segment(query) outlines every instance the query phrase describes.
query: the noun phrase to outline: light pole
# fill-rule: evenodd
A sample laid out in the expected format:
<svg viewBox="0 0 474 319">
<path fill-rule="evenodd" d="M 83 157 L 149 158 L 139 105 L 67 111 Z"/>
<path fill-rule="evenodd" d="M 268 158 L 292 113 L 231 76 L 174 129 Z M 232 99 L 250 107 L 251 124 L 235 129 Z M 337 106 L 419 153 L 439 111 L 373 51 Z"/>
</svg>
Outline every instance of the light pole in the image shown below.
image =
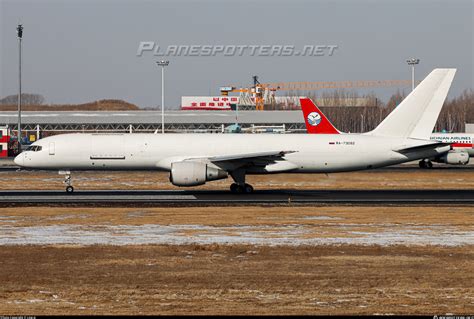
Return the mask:
<svg viewBox="0 0 474 319">
<path fill-rule="evenodd" d="M 408 65 L 411 65 L 412 69 L 412 91 L 414 90 L 415 84 L 415 65 L 419 64 L 420 60 L 421 59 L 412 58 L 407 60 Z"/>
<path fill-rule="evenodd" d="M 162 67 L 162 101 L 161 105 L 162 115 L 162 134 L 164 134 L 164 95 L 164 68 L 169 65 L 169 61 L 156 61 L 157 65 Z"/>
<path fill-rule="evenodd" d="M 22 91 L 21 70 L 22 62 L 21 58 L 22 48 L 22 43 L 23 27 L 20 23 L 17 27 L 17 35 L 19 42 L 19 81 L 18 104 L 18 126 L 17 130 L 18 144 L 18 151 L 20 154 L 21 150 L 21 97 Z"/>
</svg>

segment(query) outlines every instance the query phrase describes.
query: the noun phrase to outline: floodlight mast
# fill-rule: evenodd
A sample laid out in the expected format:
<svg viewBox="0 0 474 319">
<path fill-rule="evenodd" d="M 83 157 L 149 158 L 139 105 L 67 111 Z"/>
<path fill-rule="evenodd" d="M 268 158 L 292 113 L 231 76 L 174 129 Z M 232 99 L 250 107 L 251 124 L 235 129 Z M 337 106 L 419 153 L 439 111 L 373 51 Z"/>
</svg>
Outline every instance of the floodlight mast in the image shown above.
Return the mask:
<svg viewBox="0 0 474 319">
<path fill-rule="evenodd" d="M 415 84 L 415 65 L 419 64 L 420 60 L 421 59 L 414 58 L 412 58 L 407 60 L 408 65 L 411 65 L 412 71 L 412 91 L 414 90 Z"/>
<path fill-rule="evenodd" d="M 17 129 L 18 149 L 18 153 L 20 153 L 22 148 L 21 142 L 21 106 L 22 84 L 21 74 L 22 60 L 22 44 L 23 28 L 22 24 L 19 24 L 16 29 L 17 30 L 17 34 L 19 49 L 19 68 L 18 79 L 19 87 L 17 103 L 18 103 L 18 125 Z"/>
<path fill-rule="evenodd" d="M 164 107 L 165 103 L 164 96 L 164 68 L 169 65 L 169 61 L 165 61 L 161 60 L 163 61 L 156 61 L 157 65 L 162 67 L 162 100 L 161 104 L 162 118 L 162 134 L 164 134 Z"/>
</svg>

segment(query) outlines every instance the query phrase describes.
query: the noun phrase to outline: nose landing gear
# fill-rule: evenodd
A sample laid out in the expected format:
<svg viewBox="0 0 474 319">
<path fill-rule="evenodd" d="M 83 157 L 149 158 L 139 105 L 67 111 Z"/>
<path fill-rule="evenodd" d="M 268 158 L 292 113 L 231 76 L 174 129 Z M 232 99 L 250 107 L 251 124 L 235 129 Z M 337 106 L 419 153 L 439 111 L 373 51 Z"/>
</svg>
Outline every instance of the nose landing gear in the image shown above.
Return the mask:
<svg viewBox="0 0 474 319">
<path fill-rule="evenodd" d="M 74 187 L 72 185 L 71 177 L 69 174 L 65 176 L 65 178 L 64 182 L 66 185 L 66 192 L 69 193 L 73 193 L 74 189 Z"/>
<path fill-rule="evenodd" d="M 64 175 L 65 175 L 64 183 L 66 186 L 66 192 L 69 193 L 73 193 L 74 191 L 74 187 L 72 186 L 72 182 L 71 175 L 69 171 L 59 171 L 59 174 Z"/>
</svg>

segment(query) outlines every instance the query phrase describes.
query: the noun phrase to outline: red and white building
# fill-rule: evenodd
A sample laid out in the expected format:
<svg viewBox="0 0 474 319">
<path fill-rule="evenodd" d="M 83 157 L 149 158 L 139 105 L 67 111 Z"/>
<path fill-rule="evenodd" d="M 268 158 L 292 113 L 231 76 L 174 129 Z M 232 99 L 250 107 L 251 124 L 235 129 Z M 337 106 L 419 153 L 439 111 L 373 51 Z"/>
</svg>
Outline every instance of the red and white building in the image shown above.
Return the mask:
<svg viewBox="0 0 474 319">
<path fill-rule="evenodd" d="M 239 104 L 240 96 L 182 96 L 181 101 L 181 110 L 231 110 L 231 104 L 255 105 L 255 97 L 250 97 L 246 98 Z M 321 97 L 317 102 L 318 106 L 333 107 L 343 107 L 345 106 L 356 107 L 377 106 L 377 99 L 367 98 L 337 98 L 339 99 Z M 274 96 L 272 101 L 273 102 L 268 101 L 268 105 L 273 103 L 278 107 L 273 109 L 283 110 L 300 110 L 300 96 Z"/>
<path fill-rule="evenodd" d="M 0 157 L 7 157 L 8 155 L 8 145 L 10 140 L 9 129 L 6 127 L 0 127 Z"/>
<path fill-rule="evenodd" d="M 238 104 L 239 97 L 235 96 L 182 96 L 181 101 L 181 109 L 184 110 L 231 110 L 231 104 Z"/>
</svg>

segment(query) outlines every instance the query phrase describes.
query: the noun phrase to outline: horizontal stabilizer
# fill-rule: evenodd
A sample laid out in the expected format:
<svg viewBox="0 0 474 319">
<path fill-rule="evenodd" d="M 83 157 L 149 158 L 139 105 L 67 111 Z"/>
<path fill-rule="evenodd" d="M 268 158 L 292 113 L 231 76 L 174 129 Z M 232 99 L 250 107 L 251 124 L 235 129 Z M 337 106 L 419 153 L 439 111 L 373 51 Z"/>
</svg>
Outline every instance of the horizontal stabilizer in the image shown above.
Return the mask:
<svg viewBox="0 0 474 319">
<path fill-rule="evenodd" d="M 414 146 L 396 150 L 393 151 L 403 154 L 413 153 L 417 152 L 430 150 L 434 150 L 438 149 L 442 147 L 451 147 L 451 143 L 431 143 L 433 144 L 429 144 Z"/>
</svg>

